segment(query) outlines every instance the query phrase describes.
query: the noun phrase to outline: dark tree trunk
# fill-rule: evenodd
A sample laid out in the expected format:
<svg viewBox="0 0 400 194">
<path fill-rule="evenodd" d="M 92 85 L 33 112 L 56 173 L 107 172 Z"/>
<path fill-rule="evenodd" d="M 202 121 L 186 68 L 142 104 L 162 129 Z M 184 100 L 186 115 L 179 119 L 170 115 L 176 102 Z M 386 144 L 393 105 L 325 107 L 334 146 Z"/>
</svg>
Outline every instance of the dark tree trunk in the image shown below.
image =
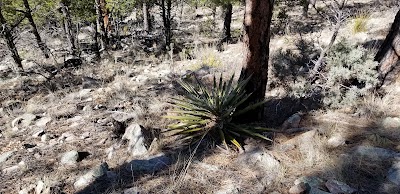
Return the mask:
<svg viewBox="0 0 400 194">
<path fill-rule="evenodd" d="M 171 22 L 172 18 L 171 17 L 171 9 L 172 5 L 171 0 L 161 0 L 162 12 L 162 16 L 164 28 L 164 32 L 166 47 L 167 50 L 171 49 L 170 46 L 172 37 Z"/>
<path fill-rule="evenodd" d="M 399 10 L 396 15 L 393 23 L 389 32 L 381 46 L 375 57 L 375 60 L 379 62 L 379 67 L 378 69 L 380 78 L 383 84 L 385 82 L 387 77 L 392 71 L 395 67 L 399 65 L 400 61 L 400 10 Z"/>
<path fill-rule="evenodd" d="M 72 28 L 72 22 L 70 14 L 68 7 L 64 2 L 60 2 L 61 11 L 62 11 L 64 19 L 64 27 L 67 37 L 69 43 L 69 47 L 70 51 L 73 56 L 77 56 L 77 49 L 75 45 L 75 39 L 74 34 Z"/>
<path fill-rule="evenodd" d="M 217 46 L 218 51 L 222 51 L 223 50 L 222 45 L 223 47 L 223 43 L 228 42 L 231 40 L 231 27 L 232 15 L 232 11 L 233 7 L 231 3 L 230 3 L 223 5 L 223 9 L 224 23 L 222 34 L 221 33 L 221 38 Z"/>
<path fill-rule="evenodd" d="M 242 80 L 252 76 L 246 87 L 246 93 L 252 93 L 251 97 L 244 103 L 243 107 L 256 102 L 263 101 L 265 97 L 267 81 L 268 69 L 269 48 L 270 36 L 270 28 L 273 11 L 273 0 L 246 0 L 244 20 L 244 35 L 245 55 L 245 59 L 240 77 Z M 258 120 L 262 118 L 264 114 L 264 109 L 261 107 L 244 115 L 240 120 L 248 122 Z"/>
<path fill-rule="evenodd" d="M 151 23 L 149 9 L 148 3 L 144 2 L 143 2 L 142 6 L 143 18 L 143 27 L 146 33 L 149 33 L 151 30 Z"/>
<path fill-rule="evenodd" d="M 8 24 L 4 17 L 2 13 L 1 6 L 0 7 L 0 22 L 3 28 L 1 33 L 4 37 L 6 40 L 6 41 L 8 48 L 11 52 L 12 57 L 14 61 L 17 65 L 20 70 L 23 71 L 22 61 L 20 57 L 17 49 L 15 45 L 14 40 L 12 33 L 12 28 L 8 26 Z"/>
<path fill-rule="evenodd" d="M 99 39 L 99 33 L 97 29 L 98 29 L 98 22 L 94 22 L 95 28 L 95 34 L 94 38 L 95 42 L 95 47 L 96 59 L 99 61 L 101 59 L 101 55 L 100 50 L 98 39 Z"/>
<path fill-rule="evenodd" d="M 108 43 L 108 41 L 106 29 L 103 16 L 102 6 L 100 0 L 95 0 L 96 8 L 96 13 L 97 17 L 96 21 L 97 25 L 96 31 L 98 31 L 98 27 L 100 30 L 100 36 L 101 50 L 106 50 Z"/>
<path fill-rule="evenodd" d="M 29 4 L 28 0 L 23 0 L 25 9 L 25 13 L 26 17 L 28 20 L 32 28 L 32 32 L 34 35 L 36 39 L 37 43 L 39 47 L 42 51 L 45 57 L 48 58 L 49 58 L 49 50 L 45 44 L 42 40 L 39 33 L 37 29 L 37 27 L 33 19 L 32 15 L 32 11 Z"/>
<path fill-rule="evenodd" d="M 225 41 L 229 41 L 231 38 L 231 29 L 232 13 L 233 7 L 231 3 L 224 5 L 224 21 L 223 34 L 223 38 Z"/>
</svg>

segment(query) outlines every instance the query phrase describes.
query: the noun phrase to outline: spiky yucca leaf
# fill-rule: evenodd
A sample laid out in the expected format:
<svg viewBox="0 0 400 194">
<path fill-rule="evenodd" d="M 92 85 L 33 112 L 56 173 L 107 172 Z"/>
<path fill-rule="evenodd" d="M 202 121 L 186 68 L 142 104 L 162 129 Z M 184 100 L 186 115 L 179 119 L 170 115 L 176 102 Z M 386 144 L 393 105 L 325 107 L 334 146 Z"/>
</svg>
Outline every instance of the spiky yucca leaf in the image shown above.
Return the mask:
<svg viewBox="0 0 400 194">
<path fill-rule="evenodd" d="M 260 134 L 270 129 L 239 125 L 232 122 L 232 118 L 245 113 L 264 104 L 265 101 L 256 103 L 238 111 L 238 107 L 242 104 L 249 98 L 251 94 L 246 94 L 245 87 L 249 81 L 250 77 L 244 80 L 239 81 L 235 86 L 234 81 L 234 75 L 232 75 L 228 81 L 223 81 L 221 73 L 219 80 L 214 75 L 213 80 L 213 87 L 209 88 L 195 77 L 195 83 L 191 83 L 187 81 L 179 80 L 178 82 L 185 91 L 184 99 L 180 99 L 174 98 L 171 103 L 177 107 L 177 110 L 171 111 L 174 115 L 164 116 L 167 118 L 179 121 L 175 124 L 169 125 L 167 131 L 172 131 L 174 135 L 179 135 L 181 140 L 187 140 L 193 143 L 197 142 L 201 139 L 208 135 L 227 146 L 227 142 L 234 145 L 239 149 L 243 149 L 238 140 L 244 136 L 256 137 L 266 140 L 271 140 Z"/>
</svg>

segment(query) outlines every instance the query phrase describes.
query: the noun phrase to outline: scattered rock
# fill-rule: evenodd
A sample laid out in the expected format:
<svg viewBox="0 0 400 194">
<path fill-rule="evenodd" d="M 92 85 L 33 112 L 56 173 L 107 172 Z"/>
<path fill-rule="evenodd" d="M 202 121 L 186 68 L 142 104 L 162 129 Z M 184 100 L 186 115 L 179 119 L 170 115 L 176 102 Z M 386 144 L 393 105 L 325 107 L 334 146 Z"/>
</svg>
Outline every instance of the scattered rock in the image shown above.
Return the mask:
<svg viewBox="0 0 400 194">
<path fill-rule="evenodd" d="M 39 120 L 37 120 L 35 125 L 39 127 L 44 127 L 53 119 L 50 117 L 44 117 L 40 118 Z"/>
<path fill-rule="evenodd" d="M 43 181 L 39 180 L 36 187 L 35 192 L 36 190 L 36 194 L 42 194 L 42 193 L 45 189 L 45 183 Z"/>
<path fill-rule="evenodd" d="M 76 140 L 77 138 L 75 135 L 70 132 L 66 132 L 64 133 L 59 137 L 58 141 L 61 142 L 65 142 L 63 141 L 67 142 L 70 142 Z"/>
<path fill-rule="evenodd" d="M 41 142 L 45 143 L 46 142 L 50 139 L 49 135 L 45 134 L 41 136 Z"/>
<path fill-rule="evenodd" d="M 293 186 L 289 189 L 289 193 L 292 194 L 303 194 L 305 193 L 307 189 L 306 185 L 302 182 L 298 184 Z"/>
<path fill-rule="evenodd" d="M 342 182 L 335 180 L 328 180 L 325 184 L 325 185 L 328 189 L 330 193 L 335 194 L 351 194 L 356 192 L 357 190 L 353 188 Z"/>
<path fill-rule="evenodd" d="M 334 134 L 333 136 L 328 139 L 327 143 L 328 147 L 332 148 L 336 148 L 342 145 L 346 144 L 346 140 L 342 135 L 338 134 Z"/>
<path fill-rule="evenodd" d="M 398 162 L 395 162 L 389 170 L 388 175 L 387 177 L 389 181 L 397 185 L 398 186 L 400 186 L 400 161 L 396 161 Z"/>
<path fill-rule="evenodd" d="M 369 158 L 369 159 L 378 160 L 385 160 L 400 156 L 400 154 L 394 151 L 382 148 L 375 147 L 369 146 L 357 146 L 354 151 L 354 154 Z"/>
<path fill-rule="evenodd" d="M 24 170 L 26 167 L 26 165 L 24 161 L 22 161 L 16 165 L 3 169 L 2 172 L 5 174 L 12 174 L 16 173 L 21 170 Z"/>
<path fill-rule="evenodd" d="M 389 117 L 385 118 L 382 122 L 382 126 L 386 129 L 396 129 L 400 128 L 400 118 L 396 117 Z"/>
<path fill-rule="evenodd" d="M 156 172 L 163 169 L 164 168 L 171 164 L 172 164 L 172 159 L 167 156 L 163 154 L 158 154 L 160 155 L 153 156 L 149 158 L 141 160 L 134 160 L 127 164 L 126 169 L 130 171 L 136 171 L 150 173 Z"/>
<path fill-rule="evenodd" d="M 90 136 L 90 132 L 86 131 L 88 132 L 83 132 L 85 133 L 81 134 L 80 138 L 83 139 L 89 138 Z"/>
<path fill-rule="evenodd" d="M 88 186 L 89 185 L 98 178 L 99 178 L 106 174 L 108 170 L 108 165 L 107 163 L 103 163 L 95 167 L 85 174 L 77 179 L 78 180 L 74 183 L 74 187 L 77 189 L 80 189 Z"/>
<path fill-rule="evenodd" d="M 305 177 L 301 177 L 294 182 L 296 186 L 297 185 L 303 183 L 304 183 L 308 191 L 310 191 L 312 187 L 313 188 L 318 188 L 316 189 L 324 188 L 324 185 L 325 181 L 320 178 L 312 176 L 303 176 Z"/>
<path fill-rule="evenodd" d="M 32 135 L 32 136 L 36 138 L 40 137 L 45 134 L 45 131 L 42 129 L 39 130 Z"/>
<path fill-rule="evenodd" d="M 77 151 L 74 150 L 64 153 L 61 159 L 61 163 L 65 165 L 72 165 L 76 164 L 79 158 L 79 153 Z"/>
<path fill-rule="evenodd" d="M 311 188 L 308 194 L 331 194 L 328 192 L 324 191 L 317 188 Z"/>
<path fill-rule="evenodd" d="M 29 113 L 25 113 L 27 114 L 23 114 L 23 115 L 16 118 L 12 121 L 11 125 L 12 127 L 16 127 L 20 125 L 23 127 L 27 127 L 28 126 L 36 119 L 36 115 Z"/>
<path fill-rule="evenodd" d="M 147 149 L 145 146 L 145 141 L 144 137 L 142 133 L 142 127 L 138 124 L 132 124 L 127 127 L 123 136 L 122 137 L 123 141 L 124 139 L 129 140 L 128 150 L 131 154 L 133 156 L 139 156 L 147 154 Z"/>
<path fill-rule="evenodd" d="M 2 153 L 0 156 L 0 164 L 1 164 L 6 161 L 12 156 L 13 156 L 14 152 L 15 151 L 7 151 L 9 152 Z"/>
<path fill-rule="evenodd" d="M 292 128 L 299 128 L 299 125 L 302 118 L 301 119 L 302 114 L 300 113 L 296 113 L 294 114 L 287 119 L 282 125 L 282 129 L 284 130 Z"/>
</svg>

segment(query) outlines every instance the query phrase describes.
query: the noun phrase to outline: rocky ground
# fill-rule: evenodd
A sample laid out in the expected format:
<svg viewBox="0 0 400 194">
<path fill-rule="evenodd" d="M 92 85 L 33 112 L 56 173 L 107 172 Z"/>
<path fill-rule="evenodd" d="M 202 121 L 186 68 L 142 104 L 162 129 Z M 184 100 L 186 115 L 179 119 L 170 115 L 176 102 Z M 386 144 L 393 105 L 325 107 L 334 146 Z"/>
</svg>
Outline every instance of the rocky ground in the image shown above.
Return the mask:
<svg viewBox="0 0 400 194">
<path fill-rule="evenodd" d="M 222 72 L 226 75 L 241 72 L 242 48 L 241 42 L 225 46 L 225 51 L 217 52 L 213 46 L 198 46 L 192 53 L 196 59 L 166 55 L 150 56 L 144 54 L 126 55 L 126 52 L 113 51 L 99 63 L 86 63 L 82 66 L 64 68 L 51 80 L 47 80 L 40 75 L 20 76 L 4 76 L 0 81 L 0 193 L 34 193 L 38 194 L 53 193 L 214 193 L 222 194 L 241 193 L 310 194 L 338 193 L 400 193 L 400 103 L 398 97 L 400 93 L 400 82 L 387 86 L 385 96 L 364 98 L 365 103 L 356 110 L 318 110 L 298 112 L 294 109 L 283 112 L 277 104 L 270 109 L 268 118 L 278 115 L 285 120 L 276 127 L 281 133 L 268 134 L 274 138 L 274 143 L 251 140 L 246 141 L 245 153 L 238 153 L 220 148 L 200 152 L 195 156 L 189 151 L 171 148 L 174 140 L 159 133 L 171 122 L 162 117 L 171 107 L 168 101 L 179 94 L 176 80 L 194 73 L 207 83 L 213 74 Z M 367 31 L 351 35 L 352 39 L 360 44 L 384 38 L 398 8 L 383 7 L 370 12 Z M 279 49 L 294 49 L 294 41 L 300 37 L 290 30 L 286 34 L 274 35 L 271 41 L 272 54 Z M 318 31 L 306 33 L 309 38 L 318 35 L 323 43 L 330 37 L 329 28 L 324 27 Z M 240 29 L 242 10 L 235 8 L 233 29 Z M 268 97 L 278 99 L 285 94 L 281 87 L 268 92 Z M 351 21 L 343 29 L 339 36 L 347 37 L 351 28 Z M 194 45 L 205 45 L 211 40 L 203 37 Z M 36 69 L 38 64 L 25 61 L 26 68 Z M 294 12 L 293 21 L 300 17 Z M 0 71 L 8 71 L 4 65 Z"/>
</svg>

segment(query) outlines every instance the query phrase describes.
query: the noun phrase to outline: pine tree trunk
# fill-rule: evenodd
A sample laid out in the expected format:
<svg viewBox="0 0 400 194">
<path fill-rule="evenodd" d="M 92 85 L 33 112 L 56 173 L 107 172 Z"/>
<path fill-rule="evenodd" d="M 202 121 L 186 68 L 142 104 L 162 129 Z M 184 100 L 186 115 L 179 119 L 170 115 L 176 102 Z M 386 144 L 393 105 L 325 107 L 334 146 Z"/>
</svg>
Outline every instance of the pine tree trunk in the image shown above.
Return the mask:
<svg viewBox="0 0 400 194">
<path fill-rule="evenodd" d="M 267 81 L 269 51 L 270 33 L 270 29 L 273 10 L 273 0 L 246 0 L 244 22 L 244 33 L 245 59 L 241 73 L 240 79 L 245 79 L 251 76 L 251 78 L 245 89 L 247 93 L 252 93 L 249 99 L 244 103 L 243 107 L 256 102 L 263 101 L 265 97 Z M 246 122 L 259 120 L 263 117 L 264 113 L 263 107 L 260 107 L 252 111 L 241 117 L 240 120 Z"/>
<path fill-rule="evenodd" d="M 97 29 L 98 29 L 98 22 L 96 22 L 98 21 L 94 22 L 95 28 L 95 34 L 94 38 L 95 42 L 95 47 L 96 59 L 99 61 L 101 59 L 101 55 L 100 50 L 98 39 L 99 39 L 99 33 Z"/>
<path fill-rule="evenodd" d="M 171 0 L 163 0 L 161 1 L 162 11 L 162 16 L 164 27 L 164 31 L 165 41 L 166 45 L 165 45 L 167 49 L 171 49 L 169 48 L 170 46 L 172 37 L 171 24 L 171 7 L 172 5 Z"/>
<path fill-rule="evenodd" d="M 22 61 L 20 57 L 17 49 L 15 45 L 13 36 L 12 35 L 12 29 L 9 28 L 8 24 L 5 19 L 2 13 L 1 6 L 0 7 L 0 22 L 3 28 L 2 32 L 1 32 L 4 37 L 6 40 L 6 41 L 8 48 L 11 52 L 12 57 L 14 61 L 17 65 L 20 70 L 23 71 Z"/>
<path fill-rule="evenodd" d="M 387 76 L 391 73 L 394 68 L 400 64 L 400 10 L 399 10 L 396 15 L 393 23 L 389 32 L 375 57 L 375 60 L 379 62 L 379 67 L 378 69 L 380 78 L 383 84 L 386 80 Z"/>
<path fill-rule="evenodd" d="M 39 33 L 37 29 L 37 27 L 33 19 L 32 15 L 32 11 L 29 4 L 28 0 L 23 0 L 25 9 L 25 14 L 32 28 L 32 32 L 34 35 L 36 39 L 38 45 L 41 50 L 46 58 L 49 58 L 49 50 L 45 44 L 42 40 Z"/>
<path fill-rule="evenodd" d="M 143 19 L 143 27 L 146 33 L 149 33 L 151 29 L 151 25 L 150 25 L 151 23 L 150 18 L 149 7 L 147 3 L 145 2 L 144 1 L 142 5 Z"/>
<path fill-rule="evenodd" d="M 96 23 L 97 21 L 97 25 L 96 31 L 98 31 L 97 27 L 98 28 L 100 28 L 100 36 L 101 50 L 106 50 L 107 44 L 108 46 L 108 41 L 106 29 L 104 22 L 103 13 L 101 4 L 100 0 L 95 0 L 96 6 L 96 10 L 97 18 Z"/>
<path fill-rule="evenodd" d="M 225 41 L 229 41 L 231 38 L 231 29 L 232 13 L 233 7 L 231 3 L 224 5 L 224 19 L 223 36 L 223 40 Z"/>
<path fill-rule="evenodd" d="M 66 4 L 63 3 L 65 2 L 60 2 L 61 11 L 62 11 L 64 18 L 64 27 L 67 37 L 69 44 L 69 49 L 71 53 L 73 56 L 77 56 L 77 49 L 75 45 L 75 38 L 73 34 L 74 34 L 72 28 L 72 22 L 69 10 Z"/>
</svg>

